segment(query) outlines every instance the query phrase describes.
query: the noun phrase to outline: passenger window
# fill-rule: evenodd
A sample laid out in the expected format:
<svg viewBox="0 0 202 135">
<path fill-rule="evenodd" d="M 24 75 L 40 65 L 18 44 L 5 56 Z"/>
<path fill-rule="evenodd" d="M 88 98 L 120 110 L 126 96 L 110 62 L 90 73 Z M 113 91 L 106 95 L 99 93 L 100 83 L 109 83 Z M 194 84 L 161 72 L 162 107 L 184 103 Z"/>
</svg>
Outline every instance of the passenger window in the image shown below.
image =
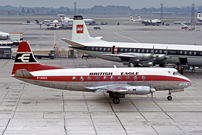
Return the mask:
<svg viewBox="0 0 202 135">
<path fill-rule="evenodd" d="M 114 79 L 114 77 L 112 75 L 110 79 L 111 79 L 112 82 Z"/>
<path fill-rule="evenodd" d="M 155 53 L 158 53 L 158 50 L 155 50 Z"/>
<path fill-rule="evenodd" d="M 81 76 L 80 79 L 82 81 L 85 79 Z"/>
<path fill-rule="evenodd" d="M 107 77 L 105 76 L 103 77 L 104 81 L 107 81 Z"/>
<path fill-rule="evenodd" d="M 91 77 L 89 75 L 88 80 L 89 81 L 91 81 Z"/>
<path fill-rule="evenodd" d="M 125 52 L 127 52 L 127 49 L 125 49 Z"/>
<path fill-rule="evenodd" d="M 121 81 L 122 79 L 121 75 L 120 77 L 119 75 L 118 80 Z"/>
<path fill-rule="evenodd" d="M 133 52 L 136 52 L 136 49 L 133 49 Z"/>
<path fill-rule="evenodd" d="M 100 51 L 102 51 L 102 48 L 100 48 Z"/>
<path fill-rule="evenodd" d="M 134 80 L 137 81 L 138 77 L 137 79 L 137 76 L 134 76 Z"/>
<path fill-rule="evenodd" d="M 131 50 L 133 49 L 129 49 L 129 52 L 133 51 Z"/>
<path fill-rule="evenodd" d="M 74 81 L 76 81 L 76 77 L 75 76 L 71 79 Z"/>
<path fill-rule="evenodd" d="M 106 48 L 104 48 L 103 51 L 106 51 Z"/>
<path fill-rule="evenodd" d="M 97 81 L 99 81 L 99 77 L 97 75 L 96 80 Z"/>
<path fill-rule="evenodd" d="M 129 75 L 128 77 L 127 75 L 126 80 L 129 81 L 130 79 Z"/>
<path fill-rule="evenodd" d="M 145 81 L 145 76 L 142 76 L 142 80 Z"/>
</svg>

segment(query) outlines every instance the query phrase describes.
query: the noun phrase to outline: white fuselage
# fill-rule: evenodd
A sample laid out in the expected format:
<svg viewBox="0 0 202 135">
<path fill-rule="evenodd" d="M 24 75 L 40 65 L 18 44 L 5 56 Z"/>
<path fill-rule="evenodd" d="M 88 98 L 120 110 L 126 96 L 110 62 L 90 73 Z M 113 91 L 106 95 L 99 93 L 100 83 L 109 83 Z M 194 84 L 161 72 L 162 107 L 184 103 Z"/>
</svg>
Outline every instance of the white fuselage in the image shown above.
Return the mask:
<svg viewBox="0 0 202 135">
<path fill-rule="evenodd" d="M 180 58 L 186 58 L 187 60 L 187 64 L 191 66 L 201 66 L 202 64 L 202 46 L 198 45 L 187 45 L 167 44 L 162 44 L 142 43 L 132 43 L 112 42 L 107 42 L 104 41 L 100 42 L 94 42 L 82 43 L 87 47 L 83 48 L 74 48 L 84 53 L 97 57 L 108 60 L 120 62 L 124 62 L 121 58 L 117 57 L 111 57 L 102 55 L 105 54 L 112 54 L 113 50 L 112 49 L 113 46 L 117 47 L 117 52 L 113 52 L 118 54 L 125 53 L 144 54 L 152 54 L 153 49 L 154 51 L 154 55 L 165 55 L 171 57 L 167 59 L 168 64 L 169 63 L 176 63 L 177 60 L 178 62 Z"/>
<path fill-rule="evenodd" d="M 87 91 L 91 92 L 97 89 L 88 89 L 88 87 L 93 87 L 111 85 L 121 84 L 131 86 L 149 86 L 157 90 L 170 90 L 183 89 L 191 85 L 191 81 L 185 77 L 177 73 L 175 69 L 169 68 L 113 68 L 84 68 L 80 69 L 74 68 L 76 69 L 62 69 L 46 70 L 30 72 L 34 77 L 30 78 L 22 78 L 16 77 L 19 79 L 29 83 L 46 87 L 61 89 L 67 90 L 82 91 Z"/>
</svg>

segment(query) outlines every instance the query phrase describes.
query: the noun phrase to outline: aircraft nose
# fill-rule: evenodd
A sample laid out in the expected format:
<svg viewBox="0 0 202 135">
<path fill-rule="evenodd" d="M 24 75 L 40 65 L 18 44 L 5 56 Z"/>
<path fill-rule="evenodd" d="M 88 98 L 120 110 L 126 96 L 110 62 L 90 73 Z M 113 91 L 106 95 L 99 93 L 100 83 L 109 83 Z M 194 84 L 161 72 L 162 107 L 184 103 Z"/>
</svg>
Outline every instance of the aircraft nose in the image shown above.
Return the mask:
<svg viewBox="0 0 202 135">
<path fill-rule="evenodd" d="M 191 80 L 185 77 L 187 81 L 186 83 L 187 87 L 191 86 L 192 83 Z"/>
</svg>

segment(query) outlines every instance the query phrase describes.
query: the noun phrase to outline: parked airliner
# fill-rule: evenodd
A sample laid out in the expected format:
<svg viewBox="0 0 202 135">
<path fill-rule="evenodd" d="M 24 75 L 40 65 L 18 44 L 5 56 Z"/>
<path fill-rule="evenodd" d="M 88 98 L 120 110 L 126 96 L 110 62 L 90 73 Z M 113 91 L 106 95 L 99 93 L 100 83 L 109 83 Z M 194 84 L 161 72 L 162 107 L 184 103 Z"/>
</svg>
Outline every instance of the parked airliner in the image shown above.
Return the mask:
<svg viewBox="0 0 202 135">
<path fill-rule="evenodd" d="M 134 20 L 132 14 L 130 17 L 130 21 L 139 22 L 140 22 L 146 26 L 149 25 L 151 25 L 156 26 L 154 25 L 159 26 L 161 24 L 161 20 L 157 19 L 147 20 L 142 20 L 140 16 L 141 15 L 138 15 L 138 19 L 136 20 Z"/>
<path fill-rule="evenodd" d="M 75 91 L 96 92 L 107 92 L 112 99 L 115 104 L 119 104 L 120 100 L 119 98 L 124 98 L 126 94 L 133 94 L 142 95 L 151 93 L 153 97 L 153 92 L 163 90 L 168 90 L 169 92 L 168 100 L 172 100 L 171 92 L 176 91 L 180 91 L 190 86 L 192 82 L 187 78 L 179 74 L 176 69 L 170 68 L 115 68 L 71 68 L 67 69 L 60 67 L 56 67 L 44 65 L 40 64 L 34 57 L 29 44 L 26 42 L 21 42 L 19 45 L 11 75 L 13 77 L 28 83 L 46 87 L 59 89 Z"/>
<path fill-rule="evenodd" d="M 1 32 L 0 30 L 0 40 L 6 40 L 10 38 L 10 34 L 9 33 Z"/>
<path fill-rule="evenodd" d="M 74 20 L 72 34 L 72 39 L 70 40 L 65 38 L 61 39 L 70 45 L 68 46 L 86 54 L 104 59 L 118 62 L 122 62 L 124 64 L 131 65 L 132 62 L 135 66 L 141 65 L 139 66 L 151 66 L 155 64 L 160 64 L 161 67 L 167 63 L 177 64 L 175 63 L 178 62 L 183 66 L 189 67 L 190 66 L 199 66 L 199 68 L 202 64 L 202 46 L 198 45 L 186 45 L 168 44 L 164 44 L 142 43 L 135 43 L 113 42 L 108 42 L 100 39 L 103 37 L 90 37 L 89 33 L 85 24 L 82 16 L 74 16 Z"/>
<path fill-rule="evenodd" d="M 197 16 L 197 20 L 201 22 L 202 22 L 202 16 L 201 12 L 198 12 Z"/>
</svg>

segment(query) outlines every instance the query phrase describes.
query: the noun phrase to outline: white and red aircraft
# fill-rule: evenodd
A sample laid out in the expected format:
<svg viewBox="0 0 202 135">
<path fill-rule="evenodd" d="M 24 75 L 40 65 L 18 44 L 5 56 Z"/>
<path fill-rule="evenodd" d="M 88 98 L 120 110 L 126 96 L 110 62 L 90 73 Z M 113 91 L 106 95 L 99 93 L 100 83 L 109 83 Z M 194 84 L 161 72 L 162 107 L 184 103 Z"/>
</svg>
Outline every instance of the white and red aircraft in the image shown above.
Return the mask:
<svg viewBox="0 0 202 135">
<path fill-rule="evenodd" d="M 60 17 L 63 24 L 73 25 L 73 19 L 72 19 L 68 17 L 63 16 L 61 17 Z M 88 25 L 94 25 L 95 23 L 96 22 L 92 19 L 84 19 L 85 24 Z"/>
<path fill-rule="evenodd" d="M 149 25 L 151 25 L 156 26 L 154 25 L 159 26 L 161 24 L 161 20 L 157 19 L 147 20 L 142 20 L 139 14 L 137 20 L 134 20 L 132 14 L 130 17 L 130 21 L 139 22 L 140 22 L 146 26 Z"/>
<path fill-rule="evenodd" d="M 179 74 L 176 69 L 168 68 L 71 68 L 67 69 L 60 67 L 56 67 L 44 65 L 40 64 L 34 57 L 31 50 L 30 45 L 26 42 L 21 42 L 19 45 L 15 61 L 11 75 L 13 77 L 28 83 L 51 88 L 61 89 L 74 91 L 97 92 L 107 92 L 112 99 L 113 97 L 113 101 L 116 105 L 120 102 L 120 98 L 124 98 L 126 94 L 135 94 L 140 95 L 149 94 L 153 94 L 153 92 L 163 90 L 169 90 L 169 95 L 167 99 L 172 101 L 171 93 L 174 91 L 180 91 L 190 86 L 192 82 L 187 78 Z"/>
<path fill-rule="evenodd" d="M 197 16 L 197 20 L 201 22 L 202 22 L 202 16 L 201 12 L 198 12 Z"/>
<path fill-rule="evenodd" d="M 136 20 L 132 18 L 134 17 L 131 15 L 130 17 L 130 21 L 138 22 L 142 22 L 143 21 L 140 16 L 139 14 L 138 17 Z"/>
<path fill-rule="evenodd" d="M 176 62 L 178 62 L 182 65 L 188 68 L 190 67 L 188 66 L 202 66 L 202 46 L 198 45 L 188 45 L 166 44 L 143 43 L 137 43 L 113 42 L 109 42 L 102 40 L 101 41 L 101 37 L 90 37 L 89 33 L 85 24 L 82 16 L 74 16 L 74 19 L 72 33 L 72 39 L 70 40 L 65 38 L 61 39 L 70 45 L 68 46 L 79 51 L 86 54 L 104 59 L 118 62 L 122 62 L 125 65 L 131 65 L 131 63 L 138 66 L 138 65 L 143 66 L 151 66 L 155 64 L 159 64 L 161 66 L 165 65 L 167 63 L 176 64 Z"/>
<path fill-rule="evenodd" d="M 0 30 L 0 40 L 6 40 L 10 38 L 10 34 L 9 33 L 1 32 Z"/>
</svg>

